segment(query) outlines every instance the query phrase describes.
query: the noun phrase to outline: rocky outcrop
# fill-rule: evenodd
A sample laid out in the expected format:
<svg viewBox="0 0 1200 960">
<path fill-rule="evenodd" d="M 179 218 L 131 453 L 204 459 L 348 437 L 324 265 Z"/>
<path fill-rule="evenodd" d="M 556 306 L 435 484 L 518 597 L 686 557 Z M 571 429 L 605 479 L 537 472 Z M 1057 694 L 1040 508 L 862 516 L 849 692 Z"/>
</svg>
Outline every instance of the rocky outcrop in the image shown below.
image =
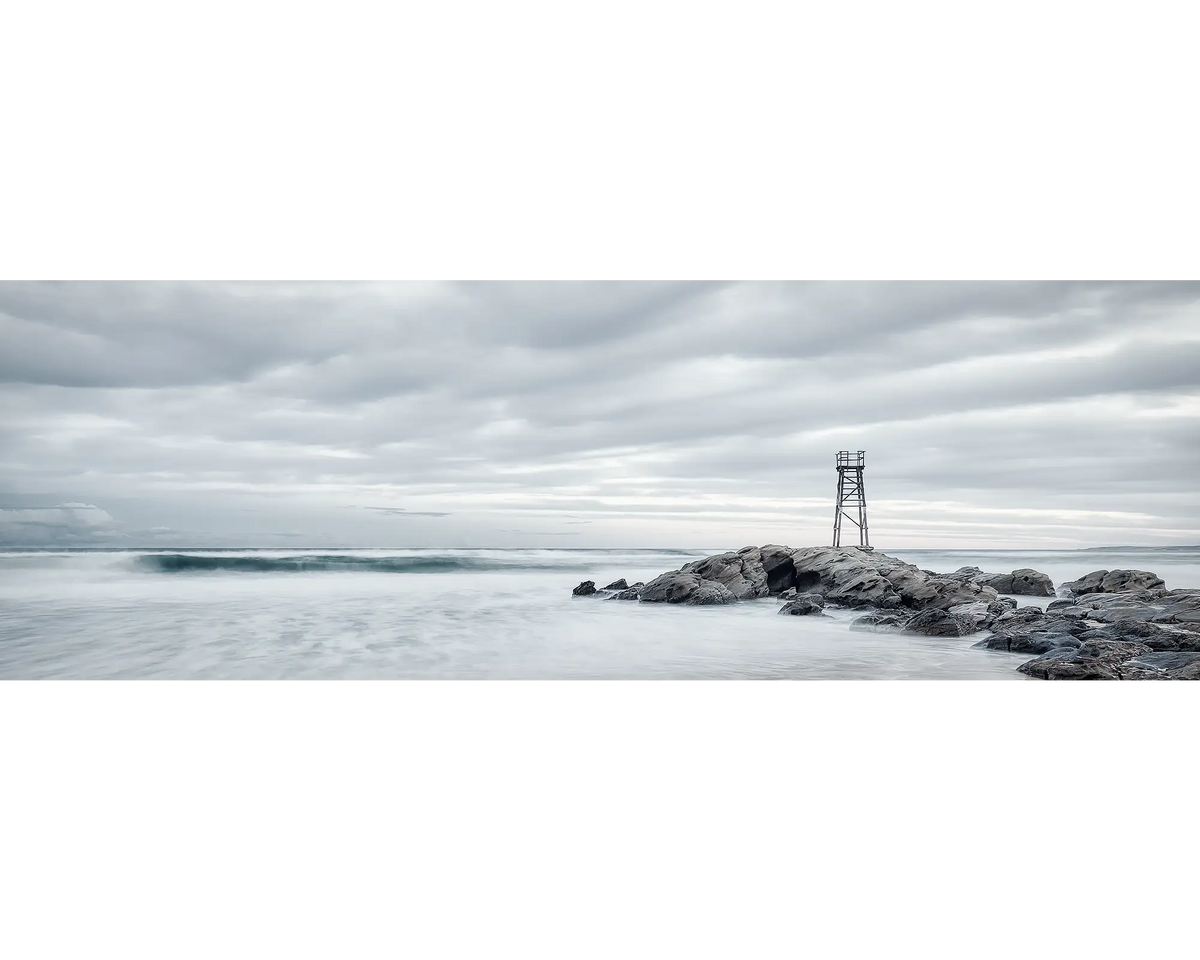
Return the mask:
<svg viewBox="0 0 1200 960">
<path fill-rule="evenodd" d="M 599 595 L 612 599 L 687 605 L 714 605 L 773 596 L 786 601 L 778 612 L 791 616 L 821 615 L 825 606 L 865 610 L 850 626 L 852 630 L 910 633 L 951 639 L 982 634 L 976 647 L 1036 656 L 1019 668 L 1029 676 L 1044 679 L 1200 679 L 1200 590 L 1166 590 L 1161 579 L 1147 571 L 1098 571 L 1063 586 L 1067 596 L 1042 607 L 1018 605 L 1011 596 L 1000 598 L 1000 591 L 1050 597 L 1054 587 L 1047 576 L 1026 568 L 1007 574 L 988 574 L 969 566 L 947 575 L 925 570 L 882 553 L 858 548 L 809 547 L 797 549 L 773 544 L 747 547 L 694 561 L 645 583 L 624 587 L 624 578 L 597 592 L 593 581 L 586 581 L 573 590 L 575 596 Z"/>
<path fill-rule="evenodd" d="M 1099 593 L 1126 593 L 1137 590 L 1153 590 L 1165 587 L 1163 580 L 1151 572 L 1136 570 L 1097 570 L 1077 580 L 1062 584 L 1062 590 L 1075 597 Z"/>
</svg>

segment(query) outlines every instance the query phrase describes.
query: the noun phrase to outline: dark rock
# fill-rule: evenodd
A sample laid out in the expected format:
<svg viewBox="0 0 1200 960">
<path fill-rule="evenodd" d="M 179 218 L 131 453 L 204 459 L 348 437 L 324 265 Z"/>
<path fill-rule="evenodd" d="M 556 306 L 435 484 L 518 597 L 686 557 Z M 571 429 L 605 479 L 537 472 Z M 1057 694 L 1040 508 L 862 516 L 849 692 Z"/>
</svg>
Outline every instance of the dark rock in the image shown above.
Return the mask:
<svg viewBox="0 0 1200 960">
<path fill-rule="evenodd" d="M 1023 568 L 1012 571 L 1012 589 L 1008 592 L 1017 595 L 1052 597 L 1056 595 L 1053 583 L 1048 575 L 1029 568 Z"/>
<path fill-rule="evenodd" d="M 993 604 L 982 601 L 975 601 L 968 603 L 960 604 L 949 609 L 949 613 L 954 616 L 965 618 L 972 623 L 972 633 L 991 625 L 1000 614 L 990 611 Z M 1000 612 L 1007 612 L 1007 608 L 1000 607 Z"/>
<path fill-rule="evenodd" d="M 639 582 L 627 588 L 616 593 L 607 599 L 613 600 L 634 601 L 639 600 L 645 583 Z"/>
<path fill-rule="evenodd" d="M 689 605 L 723 605 L 737 602 L 737 599 L 724 584 L 714 581 L 702 581 L 690 597 L 683 602 Z"/>
<path fill-rule="evenodd" d="M 779 609 L 778 613 L 797 616 L 820 614 L 825 606 L 820 599 L 809 594 L 803 594 L 788 602 Z"/>
<path fill-rule="evenodd" d="M 1151 652 L 1150 648 L 1141 643 L 1109 640 L 1086 641 L 1077 648 L 1058 648 L 1021 665 L 1018 670 L 1032 677 L 1053 680 L 1121 680 L 1121 667 L 1127 661 L 1143 657 Z"/>
<path fill-rule="evenodd" d="M 903 627 L 908 618 L 900 615 L 883 613 L 870 613 L 856 618 L 850 625 L 850 630 L 874 632 L 894 632 Z"/>
<path fill-rule="evenodd" d="M 618 591 L 628 589 L 628 584 L 624 578 L 621 578 L 609 584 L 605 587 L 603 589 L 607 591 Z"/>
<path fill-rule="evenodd" d="M 724 584 L 714 581 L 703 580 L 696 572 L 673 571 L 661 575 L 644 586 L 639 597 L 644 602 L 662 602 L 674 604 L 701 605 L 726 604 L 735 602 L 736 598 Z"/>
<path fill-rule="evenodd" d="M 994 633 L 975 644 L 976 647 L 1018 653 L 1044 653 L 1061 648 L 1074 649 L 1081 645 L 1081 641 L 1068 634 L 1050 632 L 1039 630 L 1031 630 L 1013 633 Z"/>
<path fill-rule="evenodd" d="M 594 581 L 588 580 L 580 583 L 572 592 L 572 596 L 591 596 L 597 593 Z"/>
<path fill-rule="evenodd" d="M 903 629 L 907 632 L 936 637 L 960 637 L 976 632 L 975 624 L 970 617 L 952 614 L 939 608 L 930 607 L 924 610 L 907 622 Z"/>
<path fill-rule="evenodd" d="M 1200 680 L 1200 650 L 1186 652 L 1157 652 L 1141 655 L 1121 664 L 1120 672 L 1122 679 L 1149 679 Z"/>
<path fill-rule="evenodd" d="M 1097 570 L 1077 580 L 1062 584 L 1063 589 L 1075 596 L 1081 596 L 1098 593 L 1124 593 L 1132 590 L 1161 588 L 1165 586 L 1164 581 L 1153 573 L 1139 570 Z"/>
<path fill-rule="evenodd" d="M 1024 568 L 1007 573 L 985 573 L 977 567 L 967 566 L 960 568 L 953 573 L 945 576 L 990 587 L 1001 594 L 1010 594 L 1040 596 L 1055 596 L 1053 584 L 1047 575 L 1028 568 Z"/>
<path fill-rule="evenodd" d="M 739 600 L 750 599 L 767 596 L 769 592 L 767 575 L 761 561 L 761 552 L 756 548 L 711 556 L 684 566 L 681 571 L 695 573 L 703 579 L 721 583 Z"/>
</svg>

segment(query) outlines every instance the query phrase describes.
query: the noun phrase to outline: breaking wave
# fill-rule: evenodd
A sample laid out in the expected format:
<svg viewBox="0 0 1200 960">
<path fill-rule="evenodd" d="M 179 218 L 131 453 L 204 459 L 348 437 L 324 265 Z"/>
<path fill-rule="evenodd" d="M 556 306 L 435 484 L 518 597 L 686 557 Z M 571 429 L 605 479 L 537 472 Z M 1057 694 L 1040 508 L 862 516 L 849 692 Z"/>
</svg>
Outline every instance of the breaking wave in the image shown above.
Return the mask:
<svg viewBox="0 0 1200 960">
<path fill-rule="evenodd" d="M 235 572 L 264 573 L 296 573 L 325 571 L 428 574 L 438 573 L 531 570 L 560 570 L 565 568 L 594 566 L 598 558 L 582 554 L 569 558 L 549 558 L 526 555 L 503 556 L 467 556 L 443 554 L 392 556 L 368 556 L 349 554 L 323 554 L 284 556 L 185 554 L 140 554 L 134 562 L 143 569 L 156 573 Z M 688 551 L 647 551 L 652 554 L 690 556 Z"/>
</svg>

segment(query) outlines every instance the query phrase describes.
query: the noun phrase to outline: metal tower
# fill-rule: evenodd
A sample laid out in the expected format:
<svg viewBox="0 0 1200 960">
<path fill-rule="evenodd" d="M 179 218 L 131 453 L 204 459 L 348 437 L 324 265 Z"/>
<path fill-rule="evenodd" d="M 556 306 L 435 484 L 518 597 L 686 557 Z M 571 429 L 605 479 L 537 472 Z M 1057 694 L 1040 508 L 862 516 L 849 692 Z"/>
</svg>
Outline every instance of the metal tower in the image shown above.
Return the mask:
<svg viewBox="0 0 1200 960">
<path fill-rule="evenodd" d="M 836 456 L 836 464 L 838 475 L 838 486 L 834 525 L 833 546 L 840 547 L 842 522 L 844 517 L 859 528 L 859 546 L 870 550 L 866 511 L 865 490 L 863 478 L 864 462 L 864 451 L 860 450 L 853 453 L 846 451 L 839 451 Z M 857 520 L 852 513 L 856 508 Z"/>
</svg>

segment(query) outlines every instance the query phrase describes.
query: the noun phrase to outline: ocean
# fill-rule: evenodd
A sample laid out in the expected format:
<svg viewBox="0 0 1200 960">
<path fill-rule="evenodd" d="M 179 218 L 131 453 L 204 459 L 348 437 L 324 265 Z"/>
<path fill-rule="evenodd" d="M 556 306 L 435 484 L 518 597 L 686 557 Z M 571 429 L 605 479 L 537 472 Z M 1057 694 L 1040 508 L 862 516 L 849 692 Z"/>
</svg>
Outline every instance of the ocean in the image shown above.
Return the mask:
<svg viewBox="0 0 1200 960">
<path fill-rule="evenodd" d="M 1014 669 L 1029 656 L 974 649 L 975 638 L 946 639 L 850 631 L 856 612 L 832 610 L 823 618 L 778 617 L 778 600 L 765 599 L 723 607 L 678 607 L 571 597 L 579 581 L 647 580 L 716 550 L 318 550 L 12 551 L 0 553 L 0 679 L 1026 679 Z M 1129 548 L 1068 551 L 886 550 L 927 570 L 950 571 L 967 564 L 997 573 L 1028 566 L 1050 574 L 1056 585 L 1096 569 L 1133 568 L 1156 571 L 1170 588 L 1200 586 L 1200 547 Z"/>
</svg>

